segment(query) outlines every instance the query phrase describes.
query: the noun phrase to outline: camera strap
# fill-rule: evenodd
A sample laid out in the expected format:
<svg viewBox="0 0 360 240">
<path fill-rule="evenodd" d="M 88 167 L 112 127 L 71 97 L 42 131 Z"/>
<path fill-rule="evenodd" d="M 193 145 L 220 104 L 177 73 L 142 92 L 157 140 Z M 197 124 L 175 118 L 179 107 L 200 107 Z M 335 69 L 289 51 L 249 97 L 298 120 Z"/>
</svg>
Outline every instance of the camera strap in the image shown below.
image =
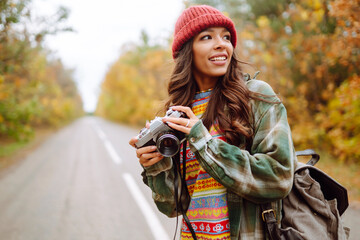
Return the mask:
<svg viewBox="0 0 360 240">
<path fill-rule="evenodd" d="M 182 197 L 184 189 L 186 191 L 187 191 L 187 187 L 185 178 L 186 174 L 186 146 L 187 144 L 186 139 L 183 143 L 183 172 L 181 175 L 180 166 L 180 154 L 178 155 L 178 159 L 173 159 L 174 169 L 174 195 L 176 206 L 176 210 L 181 213 L 186 224 L 189 229 L 194 240 L 197 240 L 197 238 L 194 230 L 186 214 L 186 210 L 184 210 L 182 202 Z M 181 182 L 180 197 L 178 197 L 178 188 L 179 184 L 178 179 L 178 172 L 180 175 Z M 177 229 L 178 223 L 178 215 L 177 213 L 176 227 Z M 176 231 L 175 234 L 176 236 Z M 175 235 L 174 238 L 175 240 Z"/>
</svg>

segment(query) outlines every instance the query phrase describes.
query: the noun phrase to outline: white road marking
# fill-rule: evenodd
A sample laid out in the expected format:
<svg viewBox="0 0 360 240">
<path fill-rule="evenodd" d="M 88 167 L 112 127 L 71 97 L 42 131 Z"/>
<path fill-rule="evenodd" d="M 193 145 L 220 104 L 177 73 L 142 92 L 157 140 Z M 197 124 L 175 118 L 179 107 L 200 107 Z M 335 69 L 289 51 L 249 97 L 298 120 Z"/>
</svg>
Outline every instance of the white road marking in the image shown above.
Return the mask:
<svg viewBox="0 0 360 240">
<path fill-rule="evenodd" d="M 128 173 L 123 173 L 123 177 L 133 197 L 144 215 L 147 222 L 153 235 L 156 240 L 168 240 L 170 239 L 153 210 L 151 208 L 132 176 Z"/>
<path fill-rule="evenodd" d="M 99 137 L 103 142 L 105 147 L 114 163 L 119 165 L 120 164 L 122 163 L 122 160 L 115 150 L 115 149 L 111 143 L 107 138 L 105 134 L 97 125 L 93 124 L 93 126 L 97 133 Z"/>
<path fill-rule="evenodd" d="M 154 239 L 159 240 L 168 240 L 170 239 L 158 218 L 145 198 L 132 176 L 128 173 L 123 173 L 123 177 L 132 196 L 135 200 L 137 204 L 144 216 L 154 237 Z M 120 164 L 122 161 L 111 143 L 107 138 L 104 132 L 93 122 L 93 126 L 97 133 L 100 139 L 103 141 L 104 145 L 112 159 L 116 164 Z"/>
</svg>

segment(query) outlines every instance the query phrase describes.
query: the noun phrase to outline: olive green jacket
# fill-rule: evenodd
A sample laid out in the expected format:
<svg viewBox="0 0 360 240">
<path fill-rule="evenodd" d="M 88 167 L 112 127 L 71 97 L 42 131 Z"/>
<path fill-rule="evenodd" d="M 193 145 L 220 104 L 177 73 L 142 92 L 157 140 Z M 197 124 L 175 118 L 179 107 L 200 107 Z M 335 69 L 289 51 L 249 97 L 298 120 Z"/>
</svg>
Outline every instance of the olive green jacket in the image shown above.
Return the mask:
<svg viewBox="0 0 360 240">
<path fill-rule="evenodd" d="M 254 135 L 250 153 L 245 148 L 245 142 L 237 146 L 231 145 L 221 140 L 213 138 L 200 120 L 192 128 L 190 133 L 187 137 L 190 147 L 203 169 L 221 184 L 227 188 L 227 198 L 230 222 L 231 239 L 267 239 L 261 215 L 260 203 L 271 202 L 279 222 L 281 218 L 282 199 L 290 192 L 293 182 L 293 174 L 296 163 L 296 158 L 291 136 L 291 132 L 288 123 L 286 109 L 277 97 L 271 87 L 265 82 L 258 80 L 250 80 L 246 84 L 251 91 L 260 93 L 272 97 L 266 97 L 266 100 L 279 103 L 270 103 L 258 100 L 250 100 L 254 117 Z M 155 203 L 160 211 L 170 217 L 174 217 L 177 215 L 174 198 L 173 174 L 173 164 L 170 158 L 164 158 L 163 160 L 145 169 L 144 174 L 146 183 L 152 190 Z"/>
</svg>

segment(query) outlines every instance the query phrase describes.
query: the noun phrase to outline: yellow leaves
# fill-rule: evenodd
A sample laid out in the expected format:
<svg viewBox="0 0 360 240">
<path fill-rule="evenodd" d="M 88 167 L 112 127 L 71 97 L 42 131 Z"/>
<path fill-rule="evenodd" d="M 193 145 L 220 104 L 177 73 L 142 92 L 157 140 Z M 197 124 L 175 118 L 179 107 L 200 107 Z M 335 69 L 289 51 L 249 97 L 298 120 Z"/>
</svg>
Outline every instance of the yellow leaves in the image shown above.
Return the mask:
<svg viewBox="0 0 360 240">
<path fill-rule="evenodd" d="M 15 86 L 18 88 L 20 88 L 23 83 L 25 82 L 23 78 L 19 77 L 15 77 L 14 82 Z"/>
<path fill-rule="evenodd" d="M 269 19 L 265 16 L 260 16 L 256 21 L 257 25 L 261 28 L 265 28 L 269 26 L 270 24 L 270 23 Z"/>
<path fill-rule="evenodd" d="M 332 99 L 334 95 L 335 87 L 334 82 L 333 84 L 332 82 L 328 84 L 327 88 L 322 91 L 321 96 L 323 100 L 328 101 Z"/>
<path fill-rule="evenodd" d="M 4 91 L 0 91 L 0 101 L 7 99 L 9 95 L 9 93 Z"/>
<path fill-rule="evenodd" d="M 35 32 L 28 31 L 26 23 L 30 21 L 30 12 L 27 6 L 27 1 L 7 1 L 8 3 L 3 10 L 11 15 L 8 22 L 9 26 L 3 32 L 7 37 L 3 39 L 0 44 L 0 111 L 1 121 L 0 128 L 2 136 L 6 136 L 18 140 L 28 139 L 34 125 L 47 124 L 51 124 L 51 118 L 55 119 L 59 122 L 67 121 L 82 113 L 81 102 L 71 75 L 71 70 L 65 69 L 60 60 L 54 58 L 57 57 L 48 49 L 44 49 L 39 42 L 35 43 Z M 63 104 L 67 101 L 68 97 L 75 108 L 71 116 L 64 114 Z M 45 31 L 55 27 L 56 22 L 42 29 Z M 48 99 L 48 104 L 42 105 L 42 98 Z M 27 11 L 20 11 L 23 7 Z M 11 9 L 15 7 L 19 9 Z"/>
<path fill-rule="evenodd" d="M 306 2 L 304 3 L 306 4 L 293 4 L 297 7 L 291 10 L 288 10 L 290 18 L 288 21 L 293 22 L 297 24 L 304 24 L 304 28 L 308 30 L 309 31 L 320 31 L 319 24 L 323 23 L 324 19 L 326 5 L 325 7 L 320 0 L 311 0 Z"/>
<path fill-rule="evenodd" d="M 322 4 L 321 0 L 306 0 L 306 5 L 314 10 L 320 10 L 318 9 L 322 8 Z"/>
<path fill-rule="evenodd" d="M 292 38 L 291 38 L 288 46 L 291 51 L 292 49 L 292 51 L 297 49 L 301 47 L 303 47 L 304 41 L 304 35 L 300 33 L 295 33 Z"/>
<path fill-rule="evenodd" d="M 360 142 L 360 77 L 357 75 L 353 75 L 338 88 L 328 105 L 318 114 L 317 119 L 321 128 L 325 129 L 326 133 L 325 137 L 331 144 L 331 150 L 337 156 L 344 161 L 346 160 L 353 161 L 360 158 L 360 148 L 358 147 Z"/>
<path fill-rule="evenodd" d="M 305 148 L 309 148 L 316 140 L 316 136 L 318 132 L 316 130 L 315 124 L 313 121 L 313 116 L 311 116 L 310 112 L 306 111 L 308 107 L 308 102 L 304 96 L 301 92 L 298 96 L 289 96 L 286 100 L 286 106 L 289 112 L 288 114 L 289 124 L 291 125 L 292 133 L 294 144 L 298 147 Z M 302 91 L 306 91 L 307 86 L 304 83 L 302 86 Z"/>
<path fill-rule="evenodd" d="M 122 55 L 119 59 L 109 70 L 102 85 L 102 89 L 97 108 L 96 113 L 102 116 L 110 119 L 135 125 L 143 126 L 145 120 L 153 119 L 158 109 L 159 103 L 166 97 L 166 91 L 165 82 L 170 73 L 169 64 L 170 56 L 169 52 L 161 49 L 143 49 L 139 51 L 140 48 L 135 48 Z M 114 112 L 113 109 L 119 109 Z"/>
<path fill-rule="evenodd" d="M 315 77 L 319 79 L 322 79 L 324 77 L 324 73 L 328 70 L 327 69 L 324 65 L 319 65 L 315 67 Z"/>
<path fill-rule="evenodd" d="M 286 86 L 288 82 L 291 82 L 289 81 L 284 77 L 282 75 L 279 79 L 279 81 L 280 85 L 285 86 Z"/>
<path fill-rule="evenodd" d="M 309 15 L 308 11 L 307 11 L 303 9 L 299 11 L 301 12 L 300 13 L 301 19 L 305 21 L 309 19 Z"/>
<path fill-rule="evenodd" d="M 312 6 L 314 10 L 318 10 L 322 8 L 322 2 L 319 0 L 312 0 Z"/>
<path fill-rule="evenodd" d="M 308 74 L 308 65 L 307 61 L 303 60 L 299 62 L 298 65 L 300 72 L 305 75 L 307 72 Z"/>
<path fill-rule="evenodd" d="M 250 40 L 254 40 L 254 36 L 252 32 L 250 31 L 241 31 L 239 35 L 240 39 Z"/>
<path fill-rule="evenodd" d="M 43 97 L 41 100 L 41 104 L 46 107 L 47 106 L 50 104 L 50 101 L 48 97 Z"/>
<path fill-rule="evenodd" d="M 313 14 L 314 14 L 315 20 L 317 23 L 318 23 L 322 22 L 324 15 L 324 9 L 317 9 L 319 10 L 315 10 Z"/>
<path fill-rule="evenodd" d="M 263 59 L 266 64 L 270 64 L 272 60 L 272 57 L 270 53 L 269 52 L 265 52 L 262 56 Z"/>
<path fill-rule="evenodd" d="M 76 89 L 71 89 L 71 78 L 63 77 L 68 74 L 62 65 L 55 65 L 51 63 L 39 52 L 25 64 L 21 70 L 15 70 L 5 76 L 7 80 L 0 82 L 0 114 L 2 117 L 2 124 L 6 125 L 6 129 L 2 131 L 4 135 L 9 135 L 17 140 L 29 138 L 33 125 L 59 125 L 82 114 L 82 107 L 81 101 L 76 93 Z M 58 83 L 66 83 L 66 88 Z M 69 105 L 71 101 L 72 109 L 64 105 Z M 70 114 L 69 110 L 73 111 Z"/>
<path fill-rule="evenodd" d="M 148 63 L 143 67 L 145 67 L 148 69 L 151 69 L 158 68 L 162 66 L 163 63 L 164 65 L 163 54 L 161 52 L 157 51 L 158 52 L 152 52 L 151 54 L 147 54 L 146 58 L 144 62 Z"/>
</svg>

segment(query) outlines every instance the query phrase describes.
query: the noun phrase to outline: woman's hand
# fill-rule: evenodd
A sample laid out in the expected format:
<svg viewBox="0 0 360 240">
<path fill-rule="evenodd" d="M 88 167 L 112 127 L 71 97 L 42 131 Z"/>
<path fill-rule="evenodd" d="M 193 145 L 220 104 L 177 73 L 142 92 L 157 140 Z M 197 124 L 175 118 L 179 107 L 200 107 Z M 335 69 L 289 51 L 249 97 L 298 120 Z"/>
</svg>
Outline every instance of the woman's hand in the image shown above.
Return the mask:
<svg viewBox="0 0 360 240">
<path fill-rule="evenodd" d="M 142 166 L 147 167 L 152 165 L 158 162 L 163 159 L 163 156 L 155 149 L 157 149 L 156 146 L 145 146 L 147 147 L 143 147 L 136 150 L 136 154 L 139 159 L 139 161 Z M 134 147 L 136 147 L 135 144 L 138 140 L 136 136 L 132 138 L 131 138 L 129 142 L 130 145 Z"/>
<path fill-rule="evenodd" d="M 199 120 L 195 115 L 192 110 L 188 107 L 180 106 L 172 106 L 171 108 L 174 110 L 183 112 L 189 117 L 187 118 L 181 118 L 165 117 L 163 118 L 163 122 L 167 123 L 170 127 L 174 129 L 182 132 L 186 134 L 189 134 L 191 129 Z"/>
</svg>

